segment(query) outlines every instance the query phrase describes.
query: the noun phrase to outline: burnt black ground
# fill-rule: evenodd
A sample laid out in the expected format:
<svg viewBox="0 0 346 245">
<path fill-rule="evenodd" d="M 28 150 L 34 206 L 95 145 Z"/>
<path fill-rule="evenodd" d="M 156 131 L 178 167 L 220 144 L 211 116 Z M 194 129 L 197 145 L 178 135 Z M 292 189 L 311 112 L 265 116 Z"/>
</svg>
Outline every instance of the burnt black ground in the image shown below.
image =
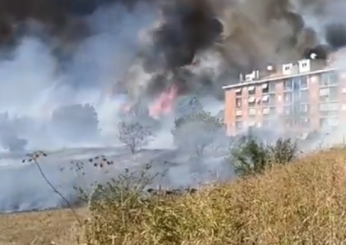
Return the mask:
<svg viewBox="0 0 346 245">
<path fill-rule="evenodd" d="M 74 187 L 78 186 L 83 188 L 87 188 L 94 182 L 106 181 L 124 172 L 125 168 L 129 168 L 129 172 L 140 172 L 146 164 L 150 164 L 151 167 L 147 174 L 152 175 L 157 174 L 161 175 L 147 188 L 157 188 L 159 185 L 169 189 L 195 187 L 202 182 L 206 182 L 216 179 L 228 179 L 234 176 L 229 164 L 222 161 L 223 157 L 206 157 L 202 160 L 196 161 L 173 150 L 162 150 L 156 149 L 144 150 L 133 156 L 129 154 L 127 149 L 119 148 L 83 148 L 69 149 L 53 152 L 47 152 L 48 157 L 37 160 L 48 180 L 72 203 L 76 202 L 78 197 Z M 59 208 L 66 206 L 66 202 L 56 193 L 52 189 L 45 181 L 35 164 L 27 161 L 23 163 L 22 161 L 25 157 L 25 154 L 2 154 L 0 157 L 0 194 L 0 213 L 31 211 Z M 105 156 L 108 161 L 113 161 L 112 165 L 105 164 L 101 169 L 99 164 L 95 167 L 95 159 L 92 163 L 89 159 L 96 156 Z"/>
</svg>

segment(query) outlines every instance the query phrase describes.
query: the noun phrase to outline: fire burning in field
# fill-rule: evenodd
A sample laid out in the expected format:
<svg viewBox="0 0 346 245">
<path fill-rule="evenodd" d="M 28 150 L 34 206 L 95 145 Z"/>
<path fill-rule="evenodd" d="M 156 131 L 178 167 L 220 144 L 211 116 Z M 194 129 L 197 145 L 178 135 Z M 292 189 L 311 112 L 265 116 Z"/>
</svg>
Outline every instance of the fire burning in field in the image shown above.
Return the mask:
<svg viewBox="0 0 346 245">
<path fill-rule="evenodd" d="M 161 116 L 168 115 L 174 112 L 174 105 L 176 100 L 179 95 L 178 89 L 176 85 L 171 86 L 168 90 L 162 92 L 150 103 L 147 106 L 149 113 L 150 116 L 154 118 L 158 118 Z M 126 113 L 130 112 L 133 107 L 137 104 L 132 102 L 127 102 L 123 104 L 122 103 L 121 110 Z"/>
<path fill-rule="evenodd" d="M 155 99 L 153 103 L 149 106 L 149 115 L 155 118 L 159 117 L 161 115 L 166 115 L 172 113 L 172 112 L 174 108 L 174 103 L 176 99 L 178 96 L 178 90 L 177 88 L 174 84 L 168 91 L 164 91 L 160 94 L 158 98 Z"/>
</svg>

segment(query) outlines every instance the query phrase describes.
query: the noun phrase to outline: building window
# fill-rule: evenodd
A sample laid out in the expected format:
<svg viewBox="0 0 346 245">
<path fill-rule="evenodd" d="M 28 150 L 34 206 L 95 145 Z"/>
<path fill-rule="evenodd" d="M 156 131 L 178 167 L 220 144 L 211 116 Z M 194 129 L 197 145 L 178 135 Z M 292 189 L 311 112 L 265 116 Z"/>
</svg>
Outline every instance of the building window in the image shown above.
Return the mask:
<svg viewBox="0 0 346 245">
<path fill-rule="evenodd" d="M 270 116 L 275 115 L 276 111 L 276 107 L 275 106 L 271 106 L 269 107 L 264 107 L 262 110 L 262 114 L 264 118 L 266 118 Z"/>
<path fill-rule="evenodd" d="M 275 94 L 271 94 L 270 96 L 269 94 L 269 105 L 271 105 L 271 106 L 276 104 L 276 100 L 275 102 L 276 97 Z"/>
<path fill-rule="evenodd" d="M 256 114 L 256 109 L 249 109 L 249 113 L 248 111 L 249 116 L 255 116 Z"/>
<path fill-rule="evenodd" d="M 308 114 L 309 114 L 310 108 L 311 107 L 307 104 L 302 104 L 300 105 L 299 106 L 299 110 L 300 114 L 305 114 L 303 115 Z"/>
<path fill-rule="evenodd" d="M 339 93 L 339 87 L 335 86 L 337 87 L 330 87 L 320 88 L 319 91 L 319 97 L 320 101 L 324 102 L 329 101 L 338 101 Z"/>
<path fill-rule="evenodd" d="M 276 82 L 274 81 L 270 82 L 269 82 L 261 85 L 263 95 L 264 94 L 271 93 L 275 93 L 276 91 Z"/>
<path fill-rule="evenodd" d="M 308 114 L 309 110 L 309 106 L 308 105 L 300 104 L 294 104 L 292 105 L 288 105 L 284 106 L 284 114 L 287 116 L 293 117 L 292 120 L 295 121 L 302 115 L 304 115 Z"/>
<path fill-rule="evenodd" d="M 321 104 L 320 105 L 320 111 L 338 111 L 340 107 L 341 106 L 337 103 L 323 103 Z"/>
<path fill-rule="evenodd" d="M 285 92 L 284 95 L 284 103 L 287 104 L 291 104 L 293 99 L 292 93 L 290 92 Z"/>
<path fill-rule="evenodd" d="M 276 91 L 276 82 L 270 82 L 269 85 L 269 93 L 275 93 Z"/>
<path fill-rule="evenodd" d="M 236 90 L 236 96 L 241 96 L 242 94 L 242 90 L 243 89 L 239 88 L 237 89 Z"/>
<path fill-rule="evenodd" d="M 288 90 L 288 91 L 292 90 L 293 85 L 292 80 L 288 79 L 287 78 L 284 82 L 284 90 Z"/>
<path fill-rule="evenodd" d="M 254 95 L 256 92 L 255 86 L 249 86 L 248 89 L 248 94 L 250 95 Z"/>
<path fill-rule="evenodd" d="M 236 118 L 238 119 L 242 117 L 242 110 L 237 110 L 236 113 Z"/>
<path fill-rule="evenodd" d="M 320 118 L 320 126 L 322 127 L 326 126 L 327 127 L 334 127 L 338 126 L 340 122 L 338 117 L 331 117 L 326 118 Z"/>
<path fill-rule="evenodd" d="M 293 90 L 299 90 L 301 89 L 301 85 L 302 77 L 294 77 L 296 78 L 292 78 L 293 88 Z"/>
<path fill-rule="evenodd" d="M 301 92 L 300 90 L 299 97 L 299 101 L 302 102 L 309 102 L 309 91 L 307 90 L 302 90 Z"/>
<path fill-rule="evenodd" d="M 302 76 L 301 79 L 300 84 L 300 88 L 303 89 L 307 89 L 308 87 L 308 77 L 306 76 Z"/>
<path fill-rule="evenodd" d="M 266 107 L 262 109 L 262 115 L 265 116 L 270 114 L 270 108 L 268 107 Z"/>
<path fill-rule="evenodd" d="M 269 94 L 271 95 L 266 95 L 262 97 L 262 105 L 266 106 L 270 105 L 272 106 L 276 104 L 276 100 L 275 102 L 276 97 L 275 94 Z"/>
<path fill-rule="evenodd" d="M 256 98 L 254 97 L 250 97 L 248 101 L 248 106 L 250 107 L 254 107 L 256 104 Z"/>
<path fill-rule="evenodd" d="M 324 97 L 329 97 L 329 88 L 323 88 L 319 89 L 319 95 L 321 101 Z"/>
<path fill-rule="evenodd" d="M 265 83 L 261 85 L 262 91 L 262 93 L 269 93 L 269 84 L 267 83 Z"/>
<path fill-rule="evenodd" d="M 308 118 L 300 118 L 298 122 L 298 125 L 302 127 L 309 127 L 310 125 L 310 119 Z"/>
<path fill-rule="evenodd" d="M 287 91 L 295 90 L 306 89 L 308 88 L 308 80 L 307 76 L 298 76 L 300 77 L 295 77 L 290 79 L 286 79 L 284 82 L 284 90 Z"/>
<path fill-rule="evenodd" d="M 339 113 L 340 108 L 340 104 L 338 103 L 321 103 L 319 107 L 320 114 L 323 116 L 329 116 L 338 115 Z"/>
<path fill-rule="evenodd" d="M 329 94 L 330 100 L 338 100 L 339 94 L 339 88 L 337 87 L 333 87 L 329 88 Z"/>
<path fill-rule="evenodd" d="M 323 87 L 324 86 L 330 86 L 337 85 L 339 81 L 338 77 L 338 73 L 336 72 L 327 72 L 320 75 L 319 86 Z"/>
<path fill-rule="evenodd" d="M 284 106 L 284 114 L 287 115 L 291 115 L 292 113 L 292 107 L 290 106 Z"/>
<path fill-rule="evenodd" d="M 236 108 L 241 108 L 242 106 L 242 98 L 236 98 Z"/>
</svg>

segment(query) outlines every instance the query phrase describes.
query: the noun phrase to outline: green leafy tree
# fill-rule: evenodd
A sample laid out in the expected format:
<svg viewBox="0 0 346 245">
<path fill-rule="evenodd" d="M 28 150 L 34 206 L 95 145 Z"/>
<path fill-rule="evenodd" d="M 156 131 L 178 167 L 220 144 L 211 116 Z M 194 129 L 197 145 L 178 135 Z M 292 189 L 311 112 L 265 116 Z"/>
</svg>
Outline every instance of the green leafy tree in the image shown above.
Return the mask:
<svg viewBox="0 0 346 245">
<path fill-rule="evenodd" d="M 184 151 L 192 152 L 197 156 L 202 156 L 206 148 L 214 142 L 217 137 L 217 133 L 221 129 L 223 124 L 217 117 L 213 117 L 210 113 L 203 111 L 195 113 L 189 114 L 184 117 L 178 118 L 175 122 L 175 126 L 172 132 L 176 146 L 180 149 Z"/>
</svg>

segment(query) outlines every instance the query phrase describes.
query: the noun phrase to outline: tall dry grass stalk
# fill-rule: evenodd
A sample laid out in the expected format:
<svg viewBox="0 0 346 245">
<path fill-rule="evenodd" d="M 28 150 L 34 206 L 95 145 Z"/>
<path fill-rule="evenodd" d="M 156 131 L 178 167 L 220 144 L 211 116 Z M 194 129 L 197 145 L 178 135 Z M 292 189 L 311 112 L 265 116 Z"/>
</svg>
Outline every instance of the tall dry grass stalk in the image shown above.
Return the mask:
<svg viewBox="0 0 346 245">
<path fill-rule="evenodd" d="M 225 184 L 211 185 L 196 193 L 177 196 L 156 196 L 145 200 L 135 193 L 129 193 L 126 199 L 120 202 L 101 202 L 96 205 L 89 219 L 84 225 L 83 238 L 85 244 L 106 245 L 131 245 L 135 244 L 148 245 L 181 245 L 230 245 L 309 244 L 313 245 L 324 244 L 346 244 L 346 149 L 340 148 L 309 155 L 289 165 L 278 165 L 268 170 L 264 174 L 252 176 L 245 179 Z"/>
</svg>

